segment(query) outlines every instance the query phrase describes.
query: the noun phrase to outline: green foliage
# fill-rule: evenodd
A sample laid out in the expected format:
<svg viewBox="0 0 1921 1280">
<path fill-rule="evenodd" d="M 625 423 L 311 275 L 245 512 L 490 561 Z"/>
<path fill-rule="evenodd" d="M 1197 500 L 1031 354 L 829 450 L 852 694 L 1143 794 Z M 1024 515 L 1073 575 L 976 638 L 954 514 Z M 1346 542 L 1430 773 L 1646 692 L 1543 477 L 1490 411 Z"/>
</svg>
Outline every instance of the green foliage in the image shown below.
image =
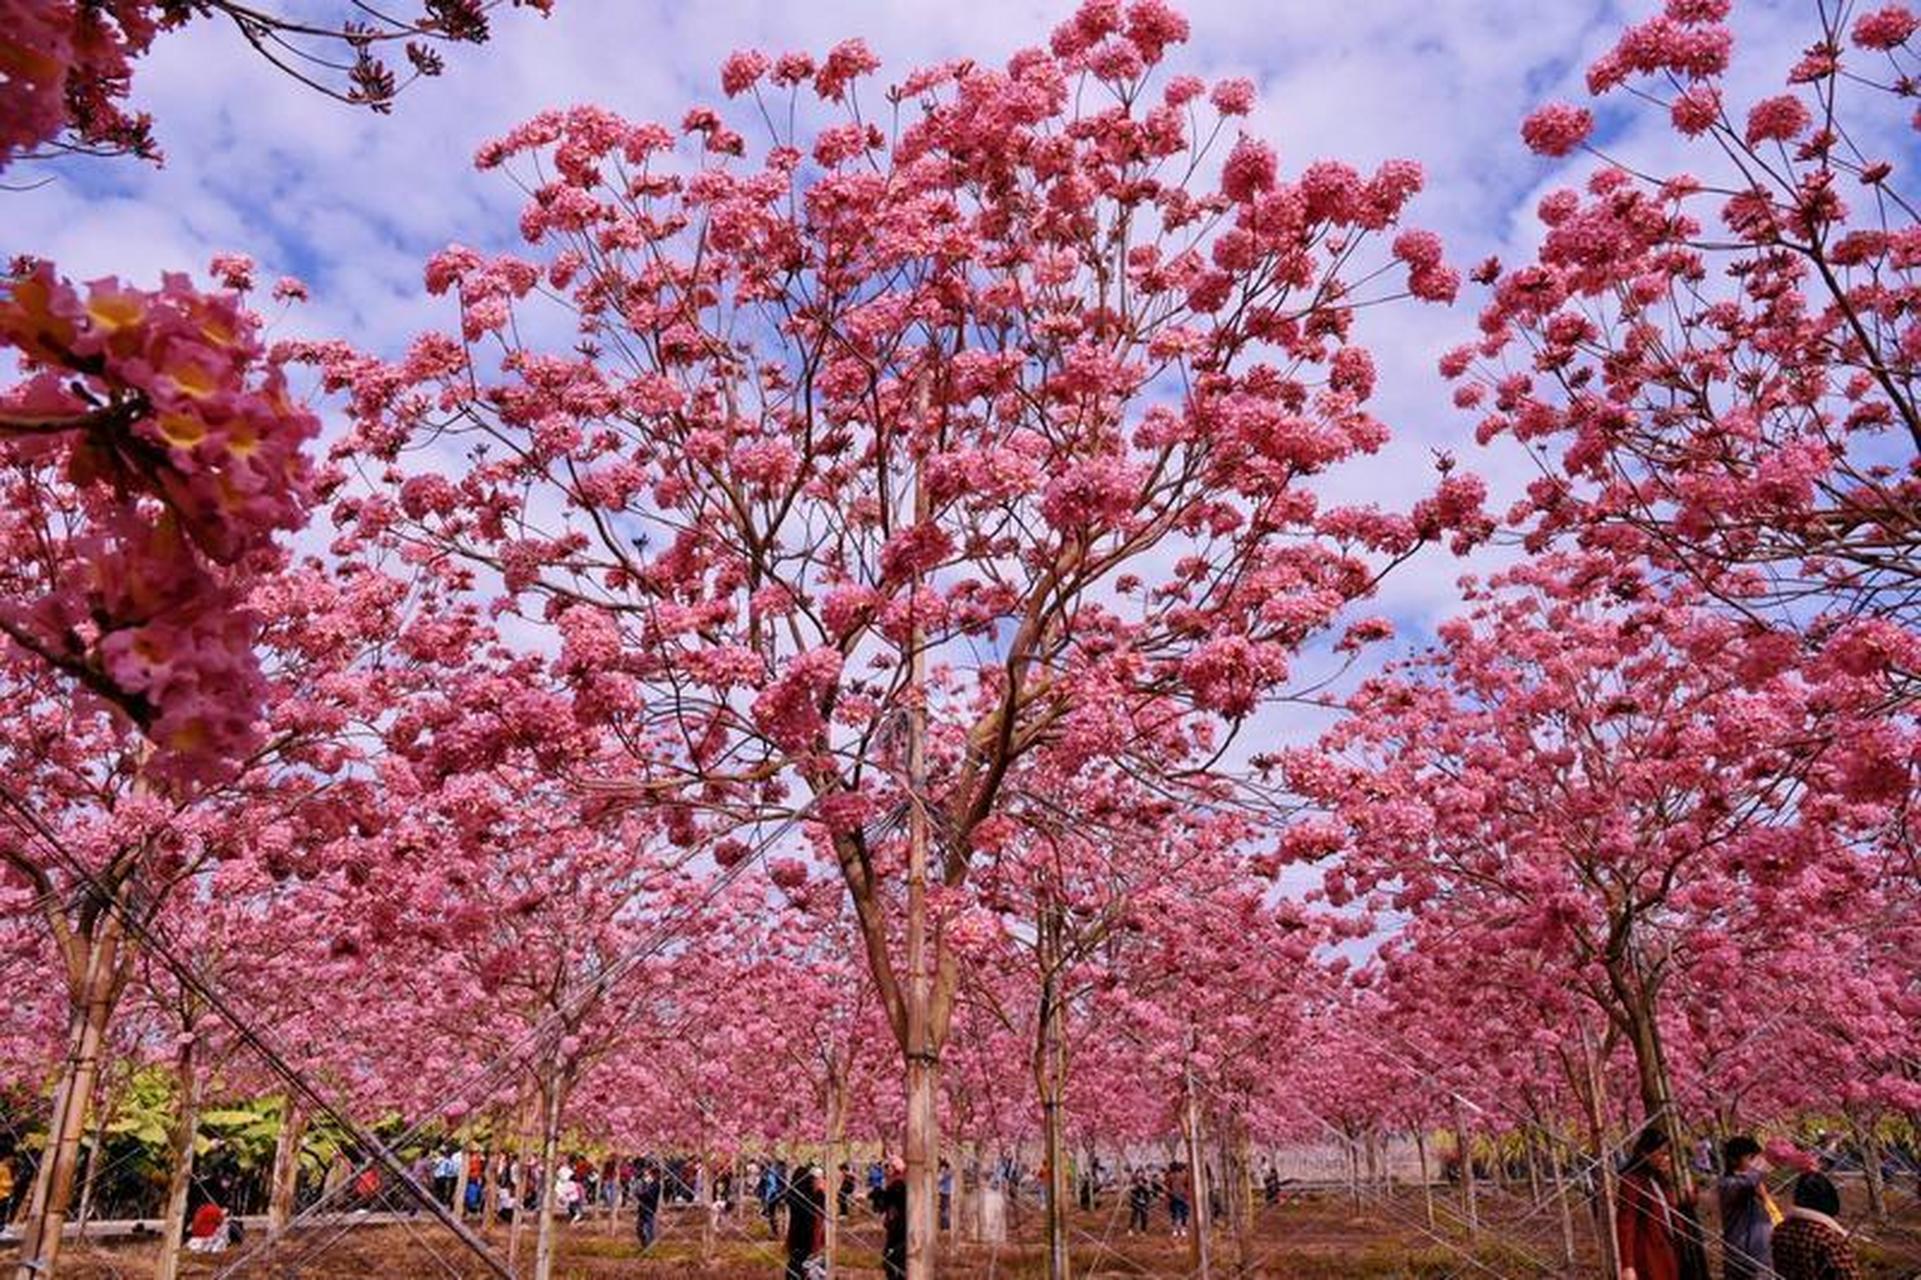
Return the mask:
<svg viewBox="0 0 1921 1280">
<path fill-rule="evenodd" d="M 203 1153 L 218 1144 L 231 1152 L 240 1169 L 250 1170 L 270 1168 L 279 1135 L 281 1106 L 280 1098 L 272 1096 L 204 1110 L 200 1118 L 200 1138 L 196 1149 Z"/>
</svg>

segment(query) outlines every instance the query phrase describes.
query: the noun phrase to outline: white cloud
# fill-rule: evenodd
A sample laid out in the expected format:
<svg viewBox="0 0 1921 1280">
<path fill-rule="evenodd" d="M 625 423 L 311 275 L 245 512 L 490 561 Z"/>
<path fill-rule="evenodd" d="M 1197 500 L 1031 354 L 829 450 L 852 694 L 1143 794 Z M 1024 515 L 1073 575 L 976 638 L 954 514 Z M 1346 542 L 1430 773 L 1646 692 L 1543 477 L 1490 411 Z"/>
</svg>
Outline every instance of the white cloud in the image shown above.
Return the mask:
<svg viewBox="0 0 1921 1280">
<path fill-rule="evenodd" d="M 7 251 L 47 254 L 76 276 L 117 273 L 150 279 L 165 267 L 199 269 L 216 249 L 253 253 L 268 280 L 285 271 L 310 279 L 316 300 L 284 321 L 280 331 L 342 336 L 392 355 L 420 328 L 448 323 L 448 309 L 419 289 L 421 260 L 450 240 L 503 249 L 515 244 L 519 192 L 499 174 L 475 174 L 470 158 L 479 144 L 548 106 L 595 100 L 631 116 L 676 120 L 688 102 L 718 100 L 717 65 L 735 47 L 824 49 L 847 35 L 863 35 L 885 61 L 885 80 L 927 60 L 964 56 L 996 62 L 1021 45 L 1042 43 L 1072 4 L 977 0 L 966 5 L 845 0 L 828 6 L 733 0 L 684 5 L 658 0 L 560 0 L 550 18 L 503 10 L 488 47 L 450 50 L 448 75 L 409 87 L 391 117 L 378 117 L 308 93 L 250 53 L 229 25 L 203 21 L 160 41 L 136 81 L 142 104 L 154 112 L 168 164 L 157 170 L 128 161 L 67 163 L 48 186 L 7 197 Z M 1496 252 L 1512 262 L 1534 242 L 1531 208 L 1541 191 L 1564 179 L 1520 146 L 1517 121 L 1543 97 L 1582 97 L 1581 73 L 1624 21 L 1617 5 L 1596 0 L 1343 0 L 1199 0 L 1186 6 L 1194 37 L 1171 60 L 1183 72 L 1253 75 L 1264 94 L 1250 129 L 1274 140 L 1288 171 L 1324 155 L 1367 166 L 1396 155 L 1421 160 L 1430 180 L 1409 218 L 1440 232 L 1460 265 Z M 1454 409 L 1433 365 L 1440 351 L 1474 332 L 1475 290 L 1451 311 L 1412 303 L 1367 313 L 1360 332 L 1381 366 L 1377 410 L 1398 434 L 1384 455 L 1352 463 L 1328 485 L 1332 499 L 1405 506 L 1432 484 L 1431 451 L 1446 447 L 1487 477 L 1501 508 L 1528 478 L 1531 464 L 1517 448 L 1475 449 L 1471 415 Z M 1807 33 L 1804 7 L 1789 3 L 1742 6 L 1740 83 L 1767 92 Z M 1391 579 L 1379 607 L 1420 632 L 1453 607 L 1459 562 L 1437 553 Z M 1624 123 L 1607 117 L 1611 145 L 1659 170 L 1682 167 L 1670 134 L 1646 114 Z"/>
</svg>

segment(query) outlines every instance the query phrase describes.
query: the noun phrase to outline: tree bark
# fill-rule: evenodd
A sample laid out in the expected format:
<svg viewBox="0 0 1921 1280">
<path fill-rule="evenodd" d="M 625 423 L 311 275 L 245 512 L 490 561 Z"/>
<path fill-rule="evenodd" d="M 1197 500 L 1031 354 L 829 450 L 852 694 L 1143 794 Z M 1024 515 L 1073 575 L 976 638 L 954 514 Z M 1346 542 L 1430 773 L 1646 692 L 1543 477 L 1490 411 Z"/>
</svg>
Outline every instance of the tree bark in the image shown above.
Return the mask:
<svg viewBox="0 0 1921 1280">
<path fill-rule="evenodd" d="M 847 1086 L 845 1073 L 836 1070 L 830 1076 L 828 1083 L 828 1099 L 827 1134 L 828 1161 L 825 1171 L 829 1185 L 825 1188 L 828 1210 L 825 1227 L 824 1255 L 827 1280 L 836 1280 L 840 1229 L 839 1199 L 840 1167 L 845 1161 L 845 1121 Z"/>
<path fill-rule="evenodd" d="M 1459 1173 L 1463 1215 L 1470 1236 L 1479 1232 L 1477 1195 L 1472 1156 L 1472 1148 L 1463 1109 L 1457 1099 L 1454 1106 L 1454 1121 L 1456 1150 Z"/>
<path fill-rule="evenodd" d="M 1586 1106 L 1590 1146 L 1595 1164 L 1596 1188 L 1596 1205 L 1595 1224 L 1604 1280 L 1619 1280 L 1620 1262 L 1617 1250 L 1617 1215 L 1615 1170 L 1608 1135 L 1599 1056 L 1587 1042 L 1589 1036 L 1583 1027 L 1583 1054 L 1586 1078 L 1576 1084 Z"/>
<path fill-rule="evenodd" d="M 1252 1183 L 1250 1165 L 1250 1144 L 1245 1124 L 1231 1119 L 1231 1138 L 1224 1160 L 1230 1194 L 1227 1199 L 1231 1226 L 1236 1246 L 1237 1275 L 1244 1278 L 1255 1273 L 1254 1242 L 1251 1221 Z"/>
<path fill-rule="evenodd" d="M 54 1274 L 68 1208 L 72 1200 L 81 1139 L 86 1123 L 88 1106 L 98 1078 L 103 1040 L 112 1009 L 121 931 L 117 915 L 107 913 L 88 949 L 80 1000 L 69 1016 L 68 1053 L 50 1116 L 45 1153 L 35 1177 L 24 1220 L 16 1273 L 17 1280 L 51 1280 Z"/>
<path fill-rule="evenodd" d="M 907 980 L 905 1019 L 905 1165 L 907 1196 L 906 1280 L 933 1280 L 938 1239 L 936 1211 L 938 1143 L 938 1045 L 934 1027 L 933 976 L 929 969 L 927 886 L 930 833 L 928 814 L 925 705 L 925 649 L 918 619 L 910 620 L 907 710 L 907 762 L 909 815 L 905 957 Z M 917 519 L 925 518 L 928 502 L 916 469 L 913 502 Z"/>
<path fill-rule="evenodd" d="M 284 1234 L 293 1218 L 297 1199 L 301 1151 L 308 1117 L 305 1109 L 299 1105 L 296 1093 L 290 1088 L 282 1105 L 272 1168 L 268 1207 L 267 1235 L 271 1240 Z"/>
<path fill-rule="evenodd" d="M 561 1073 L 555 1069 L 541 1082 L 540 1093 L 542 1106 L 541 1159 L 534 1280 L 551 1280 L 555 1253 L 553 1214 L 560 1132 L 564 1091 Z"/>
<path fill-rule="evenodd" d="M 1420 1169 L 1420 1180 L 1427 1226 L 1431 1231 L 1435 1226 L 1435 1217 L 1432 1186 L 1427 1153 L 1425 1130 L 1417 1126 L 1414 1133 L 1417 1155 L 1417 1159 Z"/>
<path fill-rule="evenodd" d="M 93 1131 L 85 1155 L 85 1163 L 76 1218 L 76 1239 L 86 1239 L 87 1226 L 91 1220 L 106 1137 L 106 1130 L 113 1111 L 114 1101 L 111 1088 L 99 1088 L 91 1109 L 93 1113 Z"/>
<path fill-rule="evenodd" d="M 1183 1081 L 1184 1103 L 1184 1123 L 1188 1160 L 1191 1198 L 1190 1263 L 1195 1280 L 1211 1280 L 1211 1256 L 1209 1194 L 1203 1156 L 1205 1150 L 1201 1110 L 1196 1097 L 1191 1066 L 1184 1066 Z"/>
<path fill-rule="evenodd" d="M 1864 1181 L 1870 1219 L 1881 1222 L 1887 1215 L 1887 1208 L 1884 1181 L 1881 1168 L 1882 1151 L 1876 1125 L 1872 1116 L 1865 1124 L 1851 1116 L 1849 1122 L 1862 1156 Z"/>
<path fill-rule="evenodd" d="M 1038 958 L 1042 974 L 1034 1074 L 1040 1097 L 1043 1125 L 1044 1159 L 1047 1173 L 1045 1191 L 1045 1224 L 1048 1280 L 1068 1280 L 1070 1275 L 1068 1215 L 1071 1191 L 1068 1181 L 1062 1107 L 1066 1067 L 1065 1037 L 1058 988 L 1058 948 L 1060 920 L 1051 906 L 1043 908 L 1037 931 Z"/>
<path fill-rule="evenodd" d="M 508 1265 L 517 1272 L 517 1262 L 526 1216 L 525 1204 L 528 1178 L 530 1174 L 529 1149 L 532 1141 L 533 1115 L 538 1106 L 538 1096 L 531 1088 L 519 1109 L 514 1152 L 513 1206 L 508 1235 Z"/>
<path fill-rule="evenodd" d="M 451 1211 L 458 1216 L 465 1217 L 466 1194 L 469 1181 L 469 1153 L 465 1141 L 458 1141 L 453 1155 L 457 1163 Z"/>
<path fill-rule="evenodd" d="M 204 1084 L 195 1059 L 195 1040 L 187 1039 L 176 1053 L 176 1073 L 180 1097 L 180 1109 L 168 1144 L 170 1179 L 160 1235 L 160 1249 L 153 1280 L 174 1280 L 178 1274 L 194 1165 L 198 1118 Z M 233 1206 L 221 1206 L 232 1212 Z"/>
<path fill-rule="evenodd" d="M 1567 1183 L 1564 1154 L 1549 1146 L 1548 1153 L 1550 1163 L 1548 1171 L 1549 1182 L 1558 1201 L 1564 1260 L 1571 1272 L 1576 1263 L 1577 1250 L 1571 1191 Z"/>
<path fill-rule="evenodd" d="M 716 1219 L 719 1209 L 715 1201 L 712 1183 L 712 1173 L 707 1151 L 703 1148 L 699 1155 L 696 1170 L 696 1180 L 699 1192 L 696 1198 L 701 1212 L 701 1259 L 704 1267 L 711 1267 L 715 1256 L 716 1240 Z"/>
</svg>

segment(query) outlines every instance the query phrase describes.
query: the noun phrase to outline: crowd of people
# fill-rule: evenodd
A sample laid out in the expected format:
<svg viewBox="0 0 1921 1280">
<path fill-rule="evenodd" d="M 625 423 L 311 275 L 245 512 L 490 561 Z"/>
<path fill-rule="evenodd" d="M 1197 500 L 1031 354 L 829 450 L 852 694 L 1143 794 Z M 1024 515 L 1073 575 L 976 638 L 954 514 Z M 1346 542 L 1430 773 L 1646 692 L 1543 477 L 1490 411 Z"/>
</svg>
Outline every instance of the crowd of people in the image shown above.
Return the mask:
<svg viewBox="0 0 1921 1280">
<path fill-rule="evenodd" d="M 898 1280 L 906 1274 L 907 1212 L 906 1164 L 896 1156 L 840 1164 L 831 1190 L 822 1166 L 770 1157 L 705 1168 L 688 1157 L 571 1155 L 552 1167 L 508 1153 L 458 1152 L 449 1147 L 420 1154 L 409 1171 L 417 1184 L 454 1212 L 502 1225 L 538 1210 L 541 1190 L 551 1184 L 556 1214 L 573 1223 L 592 1211 L 633 1214 L 634 1234 L 644 1251 L 657 1241 L 662 1208 L 680 1203 L 729 1217 L 752 1206 L 784 1253 L 786 1280 L 814 1280 L 822 1273 L 828 1221 L 860 1215 L 880 1226 L 884 1276 Z M 1613 1228 L 1624 1280 L 1707 1280 L 1705 1211 L 1712 1207 L 1721 1245 L 1722 1280 L 1859 1280 L 1863 1273 L 1841 1217 L 1841 1199 L 1834 1175 L 1851 1158 L 1837 1143 L 1817 1141 L 1811 1153 L 1792 1156 L 1798 1167 L 1792 1179 L 1777 1177 L 1766 1148 L 1750 1135 L 1734 1135 L 1717 1151 L 1704 1141 L 1689 1154 L 1689 1178 L 1678 1177 L 1671 1137 L 1652 1125 L 1637 1135 L 1619 1169 Z M 1183 1161 L 1107 1166 L 1097 1158 L 1070 1170 L 1068 1182 L 1082 1211 L 1125 1207 L 1128 1236 L 1163 1231 L 1180 1240 L 1193 1232 L 1197 1178 Z M 345 1150 L 336 1155 L 320 1189 L 324 1200 L 347 1209 L 396 1208 L 392 1181 Z M 184 1245 L 195 1253 L 223 1251 L 239 1238 L 240 1224 L 224 1198 L 201 1185 Z M 1011 1207 L 1047 1184 L 1047 1171 L 1006 1159 L 964 1171 L 967 1186 L 994 1187 Z M 943 1159 L 937 1174 L 939 1227 L 952 1227 L 956 1171 Z M 1270 1207 L 1279 1203 L 1288 1184 L 1270 1163 L 1254 1176 L 1254 1190 Z M 1217 1219 L 1223 1212 L 1220 1182 L 1206 1170 L 1210 1209 Z M 1898 1173 L 1905 1156 L 1892 1155 Z"/>
<path fill-rule="evenodd" d="M 1704 1186 L 1718 1208 L 1724 1280 L 1862 1280 L 1863 1273 L 1846 1229 L 1838 1221 L 1841 1203 L 1838 1187 L 1818 1159 L 1793 1179 L 1791 1206 L 1778 1205 L 1767 1179 L 1771 1166 L 1759 1142 L 1743 1134 L 1725 1142 L 1718 1176 Z M 1656 1126 L 1639 1133 L 1621 1177 L 1616 1210 L 1616 1238 L 1623 1280 L 1685 1280 L 1706 1274 L 1704 1238 L 1698 1213 L 1704 1191 L 1677 1179 L 1670 1136 Z"/>
</svg>

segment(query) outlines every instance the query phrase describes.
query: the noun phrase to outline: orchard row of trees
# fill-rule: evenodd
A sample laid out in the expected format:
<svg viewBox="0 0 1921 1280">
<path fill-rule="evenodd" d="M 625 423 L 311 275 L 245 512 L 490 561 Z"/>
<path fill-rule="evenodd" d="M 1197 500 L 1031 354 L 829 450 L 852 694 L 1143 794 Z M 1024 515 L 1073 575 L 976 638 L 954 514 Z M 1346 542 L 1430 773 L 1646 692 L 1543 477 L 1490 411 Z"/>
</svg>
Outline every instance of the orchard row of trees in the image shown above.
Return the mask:
<svg viewBox="0 0 1921 1280">
<path fill-rule="evenodd" d="M 555 1157 L 567 1140 L 731 1153 L 758 1142 L 897 1141 L 910 1169 L 909 1274 L 931 1275 L 941 1142 L 1038 1141 L 1047 1154 L 1051 1267 L 1065 1273 L 1068 1148 L 1184 1140 L 1195 1168 L 1243 1179 L 1259 1143 L 1438 1131 L 1583 1150 L 1603 1184 L 1627 1133 L 1845 1118 L 1866 1145 L 1916 1110 L 1915 550 L 1921 479 L 1915 216 L 1892 160 L 1912 144 L 1912 13 L 1820 5 L 1776 96 L 1734 102 L 1727 0 L 1671 0 L 1593 65 L 1589 89 L 1665 115 L 1703 171 L 1663 178 L 1611 162 L 1541 201 L 1534 259 L 1474 269 L 1478 335 L 1443 361 L 1465 433 L 1521 441 L 1539 473 L 1507 513 L 1450 454 L 1412 510 L 1331 503 L 1322 481 L 1385 445 L 1358 317 L 1394 305 L 1459 328 L 1461 278 L 1407 214 L 1423 180 L 1415 163 L 1290 167 L 1243 128 L 1254 86 L 1167 71 L 1188 24 L 1158 0 L 1088 0 L 1040 49 L 916 70 L 882 90 L 867 46 L 727 60 L 721 107 L 694 107 L 674 129 L 587 107 L 543 114 L 478 153 L 527 193 L 518 255 L 449 247 L 424 272 L 450 323 L 397 353 L 262 339 L 250 263 L 217 259 L 212 284 L 69 283 L 52 263 L 22 258 L 0 295 L 0 334 L 21 374 L 0 405 L 6 468 L 0 904 L 16 1006 L 4 1058 L 46 1105 L 21 1265 L 49 1274 L 109 1068 L 163 1062 L 176 1080 L 170 1213 L 185 1214 L 198 1111 L 209 1096 L 284 1095 L 277 1224 L 302 1127 L 322 1115 L 383 1160 L 364 1120 L 394 1112 L 435 1134 L 491 1118 Z M 148 145 L 119 112 L 130 62 L 195 6 L 43 6 L 5 37 L 8 149 Z M 1426 647 L 1381 667 L 1392 624 L 1361 612 L 1388 573 L 1480 547 L 1500 565 Z M 390 32 L 345 28 L 358 99 L 385 108 L 370 50 L 389 38 L 483 38 L 485 7 L 436 5 Z M 1589 108 L 1547 105 L 1521 131 L 1546 156 L 1592 145 Z M 1335 726 L 1310 747 L 1288 718 L 1303 704 Z M 552 1206 L 542 1204 L 536 1270 L 553 1262 Z M 1376 670 L 1336 701 L 1338 667 Z"/>
</svg>

